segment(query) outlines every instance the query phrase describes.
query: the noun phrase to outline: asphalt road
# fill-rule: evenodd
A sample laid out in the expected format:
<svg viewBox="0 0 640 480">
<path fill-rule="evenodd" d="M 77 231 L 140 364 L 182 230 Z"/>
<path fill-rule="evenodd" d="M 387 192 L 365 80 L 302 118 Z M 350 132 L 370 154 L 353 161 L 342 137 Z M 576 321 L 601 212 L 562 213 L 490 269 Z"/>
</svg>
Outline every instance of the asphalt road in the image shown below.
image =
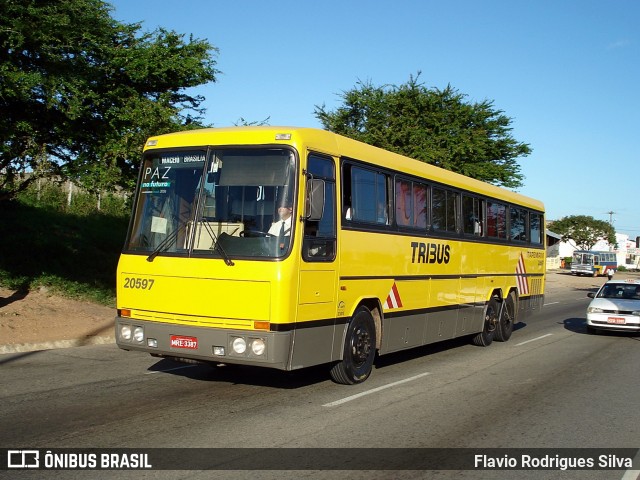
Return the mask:
<svg viewBox="0 0 640 480">
<path fill-rule="evenodd" d="M 585 327 L 586 291 L 571 288 L 548 290 L 544 312 L 518 325 L 510 341 L 480 348 L 463 339 L 380 358 L 372 375 L 364 384 L 349 387 L 331 383 L 324 367 L 290 373 L 246 368 L 191 366 L 155 359 L 145 354 L 121 351 L 111 344 L 27 353 L 0 355 L 0 448 L 173 448 L 272 447 L 305 448 L 525 448 L 640 448 L 640 374 L 640 336 L 627 334 L 587 335 Z M 616 470 L 476 471 L 321 471 L 306 470 L 278 472 L 180 471 L 127 472 L 113 471 L 89 472 L 1 472 L 9 478 L 482 478 L 637 479 L 639 471 Z M 393 450 L 380 450 L 393 463 Z"/>
</svg>

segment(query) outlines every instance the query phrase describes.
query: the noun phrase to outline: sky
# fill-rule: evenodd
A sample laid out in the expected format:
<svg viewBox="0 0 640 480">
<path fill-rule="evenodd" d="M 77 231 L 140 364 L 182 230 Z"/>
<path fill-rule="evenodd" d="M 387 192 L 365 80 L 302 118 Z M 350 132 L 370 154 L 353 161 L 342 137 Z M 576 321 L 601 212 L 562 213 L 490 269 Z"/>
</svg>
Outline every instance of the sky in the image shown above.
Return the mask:
<svg viewBox="0 0 640 480">
<path fill-rule="evenodd" d="M 533 154 L 519 159 L 525 185 L 517 191 L 545 202 L 547 221 L 571 215 L 587 215 L 612 223 L 617 232 L 640 237 L 640 156 L 637 144 L 640 139 L 640 0 L 282 0 L 111 0 L 113 18 L 126 23 L 142 22 L 143 32 L 161 27 L 208 41 L 216 48 L 216 67 L 220 72 L 215 82 L 189 91 L 204 96 L 205 121 L 217 127 L 267 120 L 267 124 L 322 128 L 314 113 L 317 105 L 333 110 L 342 105 L 341 94 L 356 87 L 359 81 L 370 81 L 374 86 L 401 85 L 420 72 L 420 81 L 428 88 L 454 87 L 469 102 L 492 101 L 494 108 L 512 119 L 512 135 L 517 141 L 529 144 Z"/>
</svg>

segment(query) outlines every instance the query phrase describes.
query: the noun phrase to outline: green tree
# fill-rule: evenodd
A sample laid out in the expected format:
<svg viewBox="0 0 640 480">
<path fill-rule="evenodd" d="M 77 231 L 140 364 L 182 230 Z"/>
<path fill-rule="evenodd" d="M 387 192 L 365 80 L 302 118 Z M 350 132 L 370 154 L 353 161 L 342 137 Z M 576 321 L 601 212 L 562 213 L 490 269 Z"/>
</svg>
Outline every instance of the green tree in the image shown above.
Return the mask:
<svg viewBox="0 0 640 480">
<path fill-rule="evenodd" d="M 578 248 L 585 250 L 589 250 L 601 239 L 605 239 L 611 246 L 616 244 L 615 230 L 611 224 L 605 221 L 595 219 L 591 216 L 579 215 L 569 216 L 549 223 L 549 229 L 562 236 L 562 240 L 566 242 L 572 240 Z"/>
<path fill-rule="evenodd" d="M 419 74 L 415 78 L 411 76 L 408 82 L 399 86 L 375 86 L 368 82 L 358 82 L 356 88 L 342 93 L 343 105 L 332 111 L 327 111 L 324 105 L 315 107 L 315 114 L 325 129 L 349 137 L 450 170 L 487 182 L 511 188 L 521 187 L 523 178 L 516 158 L 532 153 L 529 145 L 516 141 L 511 135 L 511 119 L 495 108 L 492 102 L 487 100 L 477 103 L 465 102 L 465 96 L 450 86 L 442 90 L 428 88 L 418 82 Z"/>
<path fill-rule="evenodd" d="M 0 0 L 0 147 L 0 199 L 11 198 L 41 176 L 59 175 L 70 178 L 95 192 L 116 185 L 131 186 L 144 140 L 149 135 L 199 126 L 202 118 L 202 97 L 189 94 L 186 89 L 216 80 L 215 57 L 217 50 L 207 42 L 162 29 L 149 33 L 141 32 L 141 23 L 125 24 L 111 18 L 112 7 L 101 0 Z"/>
</svg>

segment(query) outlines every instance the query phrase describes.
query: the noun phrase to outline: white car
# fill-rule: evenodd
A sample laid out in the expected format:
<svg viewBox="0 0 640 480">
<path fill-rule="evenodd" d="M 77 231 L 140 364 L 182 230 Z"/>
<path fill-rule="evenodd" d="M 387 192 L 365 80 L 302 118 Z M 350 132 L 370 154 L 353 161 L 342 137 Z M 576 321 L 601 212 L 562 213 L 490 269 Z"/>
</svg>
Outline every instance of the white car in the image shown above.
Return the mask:
<svg viewBox="0 0 640 480">
<path fill-rule="evenodd" d="M 640 332 L 640 280 L 609 280 L 595 293 L 587 293 L 592 300 L 587 309 L 587 332 L 596 334 L 598 330 L 608 330 Z"/>
</svg>

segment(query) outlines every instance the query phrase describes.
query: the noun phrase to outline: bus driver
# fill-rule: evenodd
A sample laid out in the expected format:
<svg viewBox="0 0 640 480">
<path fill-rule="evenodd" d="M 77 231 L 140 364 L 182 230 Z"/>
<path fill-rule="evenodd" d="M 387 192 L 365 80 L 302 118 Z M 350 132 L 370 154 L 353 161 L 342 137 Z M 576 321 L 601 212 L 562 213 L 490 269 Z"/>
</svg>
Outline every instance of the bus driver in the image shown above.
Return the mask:
<svg viewBox="0 0 640 480">
<path fill-rule="evenodd" d="M 279 220 L 274 222 L 267 233 L 280 238 L 289 237 L 291 233 L 292 211 L 291 203 L 284 201 L 278 208 L 278 212 Z M 280 249 L 284 248 L 284 244 L 280 243 Z"/>
</svg>

